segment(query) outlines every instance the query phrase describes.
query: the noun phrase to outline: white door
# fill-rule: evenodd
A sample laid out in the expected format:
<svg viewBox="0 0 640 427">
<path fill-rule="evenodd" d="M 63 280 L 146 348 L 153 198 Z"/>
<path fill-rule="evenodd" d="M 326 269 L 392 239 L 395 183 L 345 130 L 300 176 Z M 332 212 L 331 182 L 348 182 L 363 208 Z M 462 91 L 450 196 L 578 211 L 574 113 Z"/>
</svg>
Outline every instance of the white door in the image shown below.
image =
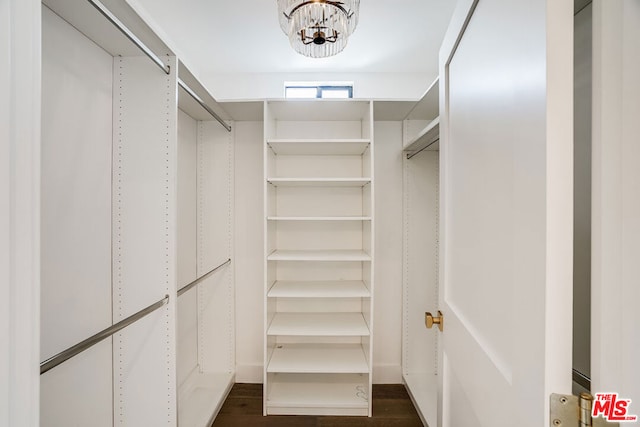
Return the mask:
<svg viewBox="0 0 640 427">
<path fill-rule="evenodd" d="M 442 410 L 438 420 L 441 427 L 540 427 L 549 425 L 549 394 L 571 392 L 572 282 L 572 216 L 573 0 L 460 0 L 440 53 L 441 173 L 441 277 L 440 308 L 444 314 L 439 400 Z"/>
<path fill-rule="evenodd" d="M 618 392 L 620 398 L 632 400 L 628 414 L 640 417 L 640 325 L 640 285 L 640 169 L 638 165 L 640 158 L 640 78 L 640 0 L 594 0 L 593 5 L 593 142 L 592 291 L 592 355 L 591 364 L 592 392 Z"/>
</svg>

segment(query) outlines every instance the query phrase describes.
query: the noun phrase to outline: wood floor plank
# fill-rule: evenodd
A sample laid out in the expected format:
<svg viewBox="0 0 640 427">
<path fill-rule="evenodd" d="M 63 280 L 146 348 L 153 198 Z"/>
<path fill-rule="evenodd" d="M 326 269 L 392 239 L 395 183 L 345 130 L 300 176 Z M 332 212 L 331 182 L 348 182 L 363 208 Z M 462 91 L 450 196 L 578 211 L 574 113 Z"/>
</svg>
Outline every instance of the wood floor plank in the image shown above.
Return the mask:
<svg viewBox="0 0 640 427">
<path fill-rule="evenodd" d="M 423 426 L 418 414 L 410 399 L 404 385 L 373 385 L 373 414 L 372 418 L 366 417 L 307 416 L 271 416 L 263 417 L 262 412 L 262 401 L 263 393 L 261 384 L 235 384 L 212 426 L 213 427 L 353 427 L 419 427 Z"/>
</svg>

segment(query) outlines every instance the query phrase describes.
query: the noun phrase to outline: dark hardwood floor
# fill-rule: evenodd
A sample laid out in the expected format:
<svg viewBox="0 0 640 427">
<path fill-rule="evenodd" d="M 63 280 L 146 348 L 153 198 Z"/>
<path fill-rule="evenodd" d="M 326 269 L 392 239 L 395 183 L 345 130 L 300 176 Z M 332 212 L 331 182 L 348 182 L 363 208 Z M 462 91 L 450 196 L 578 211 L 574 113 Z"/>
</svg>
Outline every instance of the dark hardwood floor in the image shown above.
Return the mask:
<svg viewBox="0 0 640 427">
<path fill-rule="evenodd" d="M 371 427 L 423 427 L 420 419 L 403 385 L 373 385 L 373 417 L 300 416 L 262 416 L 262 384 L 235 384 L 220 411 L 212 427 L 321 427 Z"/>
</svg>

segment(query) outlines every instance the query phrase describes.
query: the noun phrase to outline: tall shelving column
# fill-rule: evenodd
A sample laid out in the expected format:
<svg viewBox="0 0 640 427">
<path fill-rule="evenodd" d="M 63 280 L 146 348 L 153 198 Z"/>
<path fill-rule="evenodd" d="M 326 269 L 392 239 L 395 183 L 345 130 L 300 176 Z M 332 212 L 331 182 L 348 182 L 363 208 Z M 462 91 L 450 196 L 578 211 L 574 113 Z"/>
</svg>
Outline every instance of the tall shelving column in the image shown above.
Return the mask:
<svg viewBox="0 0 640 427">
<path fill-rule="evenodd" d="M 265 103 L 264 177 L 265 181 L 265 291 L 264 414 L 314 415 L 371 415 L 373 279 L 374 263 L 373 238 L 374 223 L 373 134 L 372 105 L 367 101 L 319 101 L 269 101 Z"/>
</svg>

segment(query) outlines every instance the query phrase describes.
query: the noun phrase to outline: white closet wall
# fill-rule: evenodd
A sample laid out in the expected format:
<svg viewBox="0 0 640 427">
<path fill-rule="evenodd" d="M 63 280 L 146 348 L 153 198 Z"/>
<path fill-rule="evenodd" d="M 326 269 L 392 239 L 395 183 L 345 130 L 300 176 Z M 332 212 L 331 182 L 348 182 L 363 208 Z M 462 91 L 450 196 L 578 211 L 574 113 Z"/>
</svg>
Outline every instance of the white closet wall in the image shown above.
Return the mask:
<svg viewBox="0 0 640 427">
<path fill-rule="evenodd" d="M 111 184 L 113 57 L 44 6 L 42 16 L 43 53 L 42 60 L 42 145 L 41 210 L 42 214 L 41 251 L 41 360 L 45 360 L 111 324 Z M 41 426 L 85 425 L 112 426 L 112 375 L 111 340 L 107 340 L 41 376 Z"/>
<path fill-rule="evenodd" d="M 178 219 L 177 242 L 177 264 L 178 284 L 179 288 L 197 279 L 197 127 L 197 121 L 181 110 L 178 110 Z M 178 362 L 177 369 L 179 387 L 183 386 L 189 375 L 197 367 L 198 333 L 197 291 L 184 293 L 178 300 L 177 349 Z"/>
<path fill-rule="evenodd" d="M 263 122 L 255 120 L 249 121 L 236 121 L 235 131 L 236 135 L 234 151 L 235 159 L 235 231 L 234 238 L 235 246 L 234 257 L 236 289 L 236 328 L 237 338 L 236 347 L 237 381 L 247 383 L 261 383 L 263 379 L 263 332 L 262 315 L 264 302 L 263 289 L 263 238 L 264 234 L 263 201 Z"/>
<path fill-rule="evenodd" d="M 374 130 L 376 148 L 375 164 L 376 188 L 376 202 L 375 206 L 376 228 L 375 238 L 376 254 L 375 275 L 376 279 L 374 315 L 376 321 L 373 342 L 373 384 L 397 384 L 402 381 L 401 368 L 402 328 L 402 303 L 403 245 L 402 237 L 403 201 L 402 182 L 403 178 L 402 161 L 402 121 L 375 121 Z"/>
</svg>

